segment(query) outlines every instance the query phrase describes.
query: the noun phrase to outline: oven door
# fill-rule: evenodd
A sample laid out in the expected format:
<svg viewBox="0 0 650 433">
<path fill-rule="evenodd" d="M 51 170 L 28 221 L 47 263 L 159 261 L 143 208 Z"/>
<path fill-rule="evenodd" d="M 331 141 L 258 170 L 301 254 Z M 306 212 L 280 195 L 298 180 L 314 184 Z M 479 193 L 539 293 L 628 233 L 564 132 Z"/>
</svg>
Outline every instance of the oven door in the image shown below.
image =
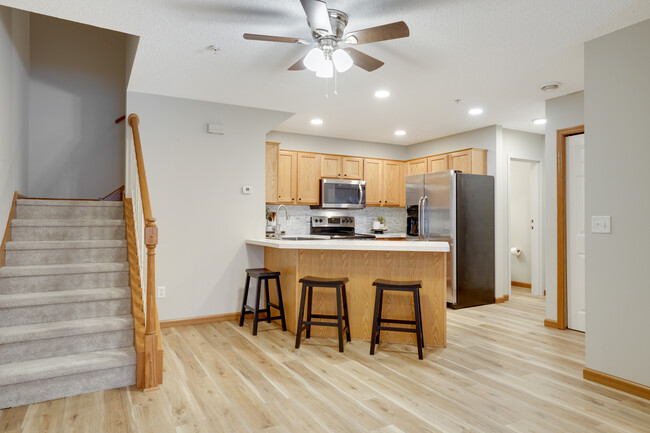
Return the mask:
<svg viewBox="0 0 650 433">
<path fill-rule="evenodd" d="M 333 179 L 321 179 L 321 208 L 348 209 L 356 209 L 365 208 L 366 201 L 365 186 L 365 181 Z"/>
</svg>

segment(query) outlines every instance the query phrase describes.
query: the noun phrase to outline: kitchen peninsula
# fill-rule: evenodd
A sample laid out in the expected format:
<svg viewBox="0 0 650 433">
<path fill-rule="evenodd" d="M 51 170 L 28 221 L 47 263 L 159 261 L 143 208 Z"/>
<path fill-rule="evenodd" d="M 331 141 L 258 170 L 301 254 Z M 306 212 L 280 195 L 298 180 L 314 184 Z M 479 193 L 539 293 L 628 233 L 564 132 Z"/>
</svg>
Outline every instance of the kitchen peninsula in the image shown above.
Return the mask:
<svg viewBox="0 0 650 433">
<path fill-rule="evenodd" d="M 295 334 L 300 296 L 299 278 L 309 275 L 324 277 L 348 277 L 347 292 L 351 335 L 352 339 L 370 340 L 375 290 L 371 283 L 378 278 L 397 280 L 421 280 L 423 284 L 420 292 L 422 308 L 424 343 L 428 346 L 446 346 L 446 262 L 448 258 L 449 246 L 447 242 L 425 242 L 362 240 L 300 240 L 252 239 L 246 241 L 247 245 L 264 247 L 264 267 L 280 271 L 284 305 L 288 329 Z M 384 317 L 413 319 L 413 298 L 404 292 L 384 296 Z M 331 292 L 324 292 L 314 287 L 314 309 L 323 314 L 334 314 L 336 306 L 335 299 Z M 382 342 L 415 342 L 415 335 L 395 332 L 382 332 Z M 312 327 L 312 335 L 333 337 L 337 334 L 335 328 Z"/>
</svg>

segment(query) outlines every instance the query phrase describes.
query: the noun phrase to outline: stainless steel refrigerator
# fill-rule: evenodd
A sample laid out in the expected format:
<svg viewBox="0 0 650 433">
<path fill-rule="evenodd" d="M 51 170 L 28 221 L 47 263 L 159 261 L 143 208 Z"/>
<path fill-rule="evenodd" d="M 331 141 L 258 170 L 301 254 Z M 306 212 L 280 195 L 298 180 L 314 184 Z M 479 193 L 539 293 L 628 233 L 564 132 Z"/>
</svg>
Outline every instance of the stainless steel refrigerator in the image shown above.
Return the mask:
<svg viewBox="0 0 650 433">
<path fill-rule="evenodd" d="M 407 240 L 418 241 L 447 241 L 450 245 L 450 260 L 447 260 L 447 303 L 450 308 L 460 308 L 495 303 L 495 285 L 494 176 L 467 174 L 451 170 L 406 176 L 407 234 Z"/>
</svg>

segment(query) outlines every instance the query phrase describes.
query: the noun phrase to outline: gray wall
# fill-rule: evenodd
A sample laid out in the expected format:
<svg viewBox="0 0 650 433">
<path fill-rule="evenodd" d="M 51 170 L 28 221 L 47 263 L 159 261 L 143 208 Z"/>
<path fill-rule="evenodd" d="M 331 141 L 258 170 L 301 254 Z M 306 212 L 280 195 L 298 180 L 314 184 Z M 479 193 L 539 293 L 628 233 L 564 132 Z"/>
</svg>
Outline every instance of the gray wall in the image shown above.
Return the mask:
<svg viewBox="0 0 650 433">
<path fill-rule="evenodd" d="M 267 140 L 273 142 L 279 142 L 282 149 L 310 152 L 354 156 L 383 159 L 403 160 L 407 159 L 407 147 L 403 146 L 381 143 L 351 140 L 344 139 L 309 135 L 272 131 L 267 134 Z"/>
<path fill-rule="evenodd" d="M 4 228 L 10 211 L 13 195 L 16 190 L 23 194 L 27 194 L 27 127 L 28 123 L 27 98 L 29 78 L 29 14 L 19 11 L 0 6 L 0 228 L 0 236 L 4 235 Z"/>
<path fill-rule="evenodd" d="M 126 83 L 126 42 L 123 34 L 58 19 L 32 14 L 31 21 L 31 75 L 29 97 L 29 192 L 32 197 L 97 198 L 107 194 L 123 184 L 124 172 L 124 122 L 116 125 L 113 121 L 125 113 Z"/>
<path fill-rule="evenodd" d="M 159 228 L 159 243 L 156 253 L 156 285 L 166 287 L 166 298 L 158 300 L 160 319 L 165 320 L 228 313 L 239 310 L 244 282 L 245 268 L 263 266 L 263 248 L 245 246 L 246 238 L 263 238 L 265 229 L 265 137 L 267 132 L 288 118 L 291 114 L 237 106 L 128 92 L 128 113 L 138 113 L 153 214 Z M 216 135 L 207 133 L 207 123 L 223 124 L 225 135 Z M 252 195 L 245 195 L 240 191 L 245 184 L 253 187 Z"/>
<path fill-rule="evenodd" d="M 591 215 L 608 215 L 612 216 L 612 234 L 592 234 L 588 229 L 586 237 L 586 367 L 645 385 L 650 387 L 650 286 L 648 275 L 650 228 L 648 222 L 650 214 L 650 171 L 648 167 L 650 156 L 650 19 L 640 23 L 591 41 L 585 45 L 585 105 L 586 209 L 587 227 L 591 227 Z"/>
<path fill-rule="evenodd" d="M 544 239 L 546 306 L 546 318 L 557 321 L 557 181 L 556 158 L 556 131 L 559 130 L 584 124 L 584 92 L 577 92 L 572 94 L 552 99 L 546 100 L 546 116 L 547 120 L 545 142 L 545 157 L 546 163 L 544 169 L 545 188 L 544 193 Z"/>
</svg>

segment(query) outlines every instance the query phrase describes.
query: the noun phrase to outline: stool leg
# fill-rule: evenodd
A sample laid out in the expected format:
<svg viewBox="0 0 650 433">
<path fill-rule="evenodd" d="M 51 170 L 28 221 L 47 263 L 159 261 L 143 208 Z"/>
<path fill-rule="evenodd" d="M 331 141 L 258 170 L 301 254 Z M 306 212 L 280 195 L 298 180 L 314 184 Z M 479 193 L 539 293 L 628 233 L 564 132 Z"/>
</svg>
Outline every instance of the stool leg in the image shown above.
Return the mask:
<svg viewBox="0 0 650 433">
<path fill-rule="evenodd" d="M 339 352 L 344 352 L 343 339 L 343 331 L 341 302 L 342 304 L 341 295 L 341 286 L 336 286 L 337 306 L 337 316 L 339 347 Z"/>
<path fill-rule="evenodd" d="M 380 287 L 376 287 L 375 302 L 373 318 L 373 322 L 371 334 L 371 340 L 370 355 L 374 355 L 375 350 L 375 346 L 379 339 L 378 330 L 378 319 L 380 312 L 380 294 L 381 290 Z"/>
<path fill-rule="evenodd" d="M 423 358 L 423 348 L 422 329 L 421 316 L 419 294 L 419 290 L 413 290 L 413 297 L 415 313 L 416 337 L 417 344 L 418 350 L 418 356 L 421 361 Z"/>
<path fill-rule="evenodd" d="M 379 306 L 377 316 L 377 327 L 381 326 L 382 319 L 383 299 L 384 290 L 380 287 L 378 287 L 377 296 L 378 294 L 379 300 Z M 376 341 L 377 345 L 380 341 L 380 334 L 381 330 L 377 329 Z"/>
<path fill-rule="evenodd" d="M 300 346 L 303 322 L 304 308 L 306 292 L 306 286 L 303 282 L 301 293 L 299 312 L 296 333 L 296 340 L 295 347 L 297 350 Z"/>
<path fill-rule="evenodd" d="M 247 274 L 246 279 L 244 293 L 242 302 L 242 306 L 239 324 L 240 328 L 242 325 L 243 327 L 246 310 L 246 304 L 248 295 L 250 280 L 250 276 L 251 275 Z"/>
<path fill-rule="evenodd" d="M 253 335 L 257 335 L 258 326 L 259 314 L 259 307 L 261 287 L 261 282 L 260 278 L 257 279 L 256 294 L 254 312 Z"/>
<path fill-rule="evenodd" d="M 283 332 L 287 330 L 284 310 L 281 290 L 280 279 L 279 277 L 275 277 L 276 285 L 278 300 L 278 304 L 280 312 L 282 328 Z"/>
<path fill-rule="evenodd" d="M 421 324 L 420 329 L 421 327 L 421 335 L 422 347 L 424 347 L 423 327 L 422 322 L 422 316 L 421 297 L 419 291 L 419 289 L 417 293 L 418 295 L 418 302 L 420 319 L 419 319 Z"/>
<path fill-rule="evenodd" d="M 352 341 L 351 340 L 348 311 L 346 288 L 345 284 L 343 284 L 342 289 L 342 295 L 343 307 L 344 319 L 346 327 L 346 337 L 348 342 Z"/>
<path fill-rule="evenodd" d="M 266 311 L 267 323 L 271 323 L 270 316 L 271 318 L 271 313 L 269 295 L 268 278 L 264 278 L 265 291 Z"/>
<path fill-rule="evenodd" d="M 313 290 L 313 286 L 308 286 L 307 291 L 308 295 L 307 300 L 307 322 L 310 322 L 312 319 L 312 310 Z M 305 339 L 309 339 L 311 335 L 311 325 L 308 323 L 306 326 L 306 334 Z"/>
</svg>

